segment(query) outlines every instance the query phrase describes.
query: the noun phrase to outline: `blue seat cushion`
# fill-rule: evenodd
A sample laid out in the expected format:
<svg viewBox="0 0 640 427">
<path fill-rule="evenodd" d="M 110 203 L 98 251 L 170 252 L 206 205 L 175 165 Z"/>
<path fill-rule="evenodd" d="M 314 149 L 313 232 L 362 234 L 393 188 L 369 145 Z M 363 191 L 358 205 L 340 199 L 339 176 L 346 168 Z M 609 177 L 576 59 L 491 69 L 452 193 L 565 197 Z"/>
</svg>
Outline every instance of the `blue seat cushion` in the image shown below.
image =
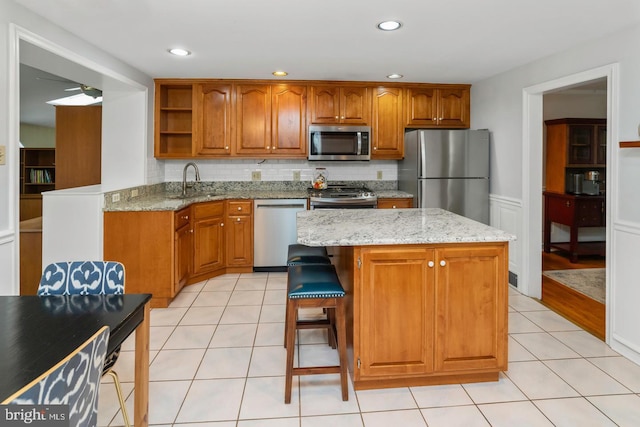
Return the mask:
<svg viewBox="0 0 640 427">
<path fill-rule="evenodd" d="M 305 264 L 331 264 L 331 260 L 327 256 L 309 255 L 297 255 L 288 258 L 287 265 L 289 266 Z"/>
<path fill-rule="evenodd" d="M 327 257 L 328 255 L 325 247 L 313 247 L 305 245 L 299 244 L 291 244 L 288 248 L 288 261 L 294 257 L 299 256 L 310 256 Z"/>
<path fill-rule="evenodd" d="M 301 298 L 323 298 L 344 297 L 345 292 L 340 282 L 333 265 L 315 264 L 307 264 L 303 265 L 290 266 L 288 270 L 288 298 L 292 299 Z"/>
</svg>

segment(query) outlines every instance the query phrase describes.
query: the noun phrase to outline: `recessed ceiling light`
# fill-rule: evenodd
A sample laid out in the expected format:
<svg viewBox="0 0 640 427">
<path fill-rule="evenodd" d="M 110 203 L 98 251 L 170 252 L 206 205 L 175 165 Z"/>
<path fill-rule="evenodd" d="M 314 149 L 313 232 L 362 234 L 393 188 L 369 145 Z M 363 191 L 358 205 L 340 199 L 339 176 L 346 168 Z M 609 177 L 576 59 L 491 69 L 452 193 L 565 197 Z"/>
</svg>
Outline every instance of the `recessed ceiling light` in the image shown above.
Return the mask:
<svg viewBox="0 0 640 427">
<path fill-rule="evenodd" d="M 167 50 L 172 54 L 178 56 L 187 56 L 191 54 L 191 52 L 185 49 L 179 48 L 174 48 Z"/>
<path fill-rule="evenodd" d="M 289 74 L 285 71 L 274 71 L 272 74 L 275 76 L 279 77 L 283 77 L 288 75 Z"/>
<path fill-rule="evenodd" d="M 399 29 L 402 25 L 400 22 L 391 20 L 390 21 L 386 21 L 380 22 L 377 26 L 380 30 L 387 31 L 393 31 Z"/>
<path fill-rule="evenodd" d="M 393 79 L 399 79 L 403 77 L 403 75 L 401 74 L 394 73 L 386 76 L 388 77 L 386 78 Z"/>
</svg>

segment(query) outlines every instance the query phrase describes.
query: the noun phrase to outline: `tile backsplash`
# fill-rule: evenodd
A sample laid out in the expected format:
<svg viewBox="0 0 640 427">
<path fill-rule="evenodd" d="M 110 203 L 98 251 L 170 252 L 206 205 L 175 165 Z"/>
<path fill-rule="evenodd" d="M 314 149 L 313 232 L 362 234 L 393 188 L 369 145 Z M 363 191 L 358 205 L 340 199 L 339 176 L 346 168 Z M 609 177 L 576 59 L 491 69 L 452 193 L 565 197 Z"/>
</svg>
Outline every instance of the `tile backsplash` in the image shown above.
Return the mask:
<svg viewBox="0 0 640 427">
<path fill-rule="evenodd" d="M 397 181 L 397 161 L 341 162 L 310 162 L 306 160 L 262 160 L 248 159 L 246 160 L 196 160 L 202 181 L 252 181 L 255 175 L 260 175 L 260 181 L 294 181 L 294 177 L 299 173 L 300 181 L 311 182 L 315 168 L 320 167 L 327 168 L 329 181 Z M 183 167 L 191 160 L 164 160 L 164 182 L 182 181 Z M 189 179 L 193 179 L 193 171 L 190 167 L 188 174 Z"/>
</svg>

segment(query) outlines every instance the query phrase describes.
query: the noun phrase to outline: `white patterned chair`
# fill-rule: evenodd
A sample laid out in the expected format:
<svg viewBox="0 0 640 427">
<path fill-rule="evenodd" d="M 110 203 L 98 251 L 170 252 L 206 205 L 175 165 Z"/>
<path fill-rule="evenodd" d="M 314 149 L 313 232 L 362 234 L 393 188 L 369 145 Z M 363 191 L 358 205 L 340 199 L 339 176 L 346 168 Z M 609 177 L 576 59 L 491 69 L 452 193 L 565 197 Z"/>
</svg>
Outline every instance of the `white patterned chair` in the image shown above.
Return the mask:
<svg viewBox="0 0 640 427">
<path fill-rule="evenodd" d="M 123 264 L 113 261 L 71 261 L 69 262 L 58 262 L 47 265 L 44 270 L 39 284 L 37 294 L 43 297 L 54 295 L 123 295 L 125 290 L 125 270 Z M 112 377 L 120 404 L 125 426 L 130 426 L 123 393 L 117 373 L 112 369 L 120 353 L 120 346 L 107 355 L 104 365 L 103 375 L 108 375 Z"/>
<path fill-rule="evenodd" d="M 104 326 L 74 351 L 35 380 L 2 402 L 3 404 L 16 405 L 69 405 L 69 426 L 97 426 L 99 388 L 109 337 L 109 326 Z"/>
</svg>

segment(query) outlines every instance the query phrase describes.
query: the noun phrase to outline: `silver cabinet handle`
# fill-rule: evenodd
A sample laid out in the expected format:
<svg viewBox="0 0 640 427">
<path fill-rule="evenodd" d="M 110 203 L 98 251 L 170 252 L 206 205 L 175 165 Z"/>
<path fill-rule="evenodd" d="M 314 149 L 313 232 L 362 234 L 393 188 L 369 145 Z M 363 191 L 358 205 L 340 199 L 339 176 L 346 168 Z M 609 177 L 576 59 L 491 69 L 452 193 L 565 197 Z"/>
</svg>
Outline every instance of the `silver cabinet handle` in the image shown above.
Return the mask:
<svg viewBox="0 0 640 427">
<path fill-rule="evenodd" d="M 435 264 L 434 261 L 428 261 L 428 267 L 433 268 Z"/>
<path fill-rule="evenodd" d="M 446 262 L 445 260 L 441 260 L 440 262 L 440 266 L 444 267 L 445 265 L 446 267 Z"/>
</svg>

